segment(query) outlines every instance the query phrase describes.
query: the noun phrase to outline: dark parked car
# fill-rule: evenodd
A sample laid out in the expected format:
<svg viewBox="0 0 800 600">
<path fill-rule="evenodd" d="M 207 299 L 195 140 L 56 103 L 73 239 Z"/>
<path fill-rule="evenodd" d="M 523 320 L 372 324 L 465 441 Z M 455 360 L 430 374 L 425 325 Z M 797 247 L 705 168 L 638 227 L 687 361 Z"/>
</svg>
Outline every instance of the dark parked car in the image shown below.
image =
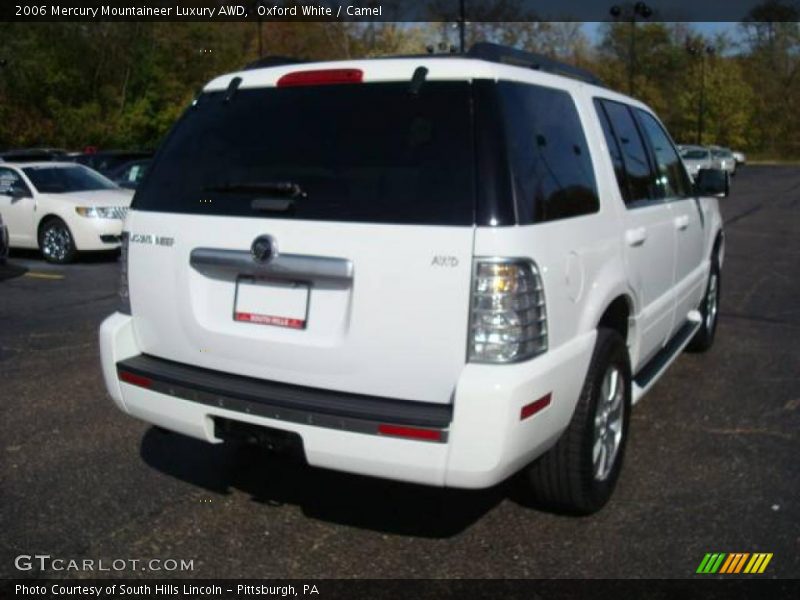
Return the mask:
<svg viewBox="0 0 800 600">
<path fill-rule="evenodd" d="M 138 185 L 144 176 L 152 159 L 142 159 L 125 163 L 108 174 L 108 177 L 118 185 L 128 189 L 136 189 Z"/>
<path fill-rule="evenodd" d="M 64 160 L 68 154 L 66 150 L 53 148 L 28 148 L 26 149 L 13 149 L 0 152 L 0 158 L 6 162 L 22 162 L 45 161 Z"/>
<path fill-rule="evenodd" d="M 109 150 L 96 152 L 89 154 L 84 154 L 77 156 L 74 160 L 79 163 L 89 167 L 105 175 L 110 177 L 116 169 L 132 161 L 151 158 L 154 153 L 147 151 L 133 151 Z"/>
</svg>

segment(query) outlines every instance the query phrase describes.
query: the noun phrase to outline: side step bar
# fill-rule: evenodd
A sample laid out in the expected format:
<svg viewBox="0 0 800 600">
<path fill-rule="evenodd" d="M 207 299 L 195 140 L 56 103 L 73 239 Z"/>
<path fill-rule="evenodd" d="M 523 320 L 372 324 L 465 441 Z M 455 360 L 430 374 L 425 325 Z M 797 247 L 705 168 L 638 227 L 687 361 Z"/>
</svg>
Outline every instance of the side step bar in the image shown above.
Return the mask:
<svg viewBox="0 0 800 600">
<path fill-rule="evenodd" d="M 663 348 L 636 373 L 633 378 L 632 403 L 636 404 L 653 385 L 659 377 L 672 363 L 680 354 L 692 338 L 701 325 L 702 317 L 699 311 L 695 310 L 690 312 L 685 323 Z"/>
</svg>

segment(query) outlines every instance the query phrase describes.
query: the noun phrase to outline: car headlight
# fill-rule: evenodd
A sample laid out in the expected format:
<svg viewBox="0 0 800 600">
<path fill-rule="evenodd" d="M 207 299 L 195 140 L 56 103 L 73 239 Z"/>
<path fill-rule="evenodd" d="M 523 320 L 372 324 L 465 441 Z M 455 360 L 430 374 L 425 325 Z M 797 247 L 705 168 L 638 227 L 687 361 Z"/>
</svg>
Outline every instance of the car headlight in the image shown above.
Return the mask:
<svg viewBox="0 0 800 600">
<path fill-rule="evenodd" d="M 80 206 L 75 209 L 78 215 L 89 218 L 110 219 L 124 219 L 126 211 L 124 207 L 119 207 L 115 206 L 105 207 L 92 206 L 84 207 Z"/>
</svg>

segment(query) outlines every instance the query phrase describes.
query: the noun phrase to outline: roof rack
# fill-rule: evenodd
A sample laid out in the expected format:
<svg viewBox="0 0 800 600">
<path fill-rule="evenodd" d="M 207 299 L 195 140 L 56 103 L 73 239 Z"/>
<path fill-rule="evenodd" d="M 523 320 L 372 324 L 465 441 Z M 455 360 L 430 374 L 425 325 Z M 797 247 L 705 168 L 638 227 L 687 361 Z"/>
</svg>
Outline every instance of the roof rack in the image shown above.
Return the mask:
<svg viewBox="0 0 800 600">
<path fill-rule="evenodd" d="M 304 59 L 280 56 L 266 56 L 251 62 L 244 66 L 244 70 L 248 70 L 271 67 L 303 63 L 308 61 Z"/>
<path fill-rule="evenodd" d="M 565 76 L 584 81 L 596 85 L 603 86 L 603 82 L 589 71 L 555 60 L 543 55 L 493 43 L 485 42 L 480 42 L 473 45 L 466 54 L 467 57 L 476 58 L 493 62 L 529 68 Z"/>
<path fill-rule="evenodd" d="M 474 58 L 504 64 L 543 71 L 576 79 L 599 86 L 604 86 L 603 82 L 591 72 L 550 58 L 544 55 L 521 50 L 511 47 L 488 42 L 478 42 L 471 47 L 467 53 L 463 54 L 452 53 L 440 54 L 406 55 L 378 57 L 375 59 L 406 58 L 457 58 L 461 57 Z M 247 70 L 305 63 L 310 62 L 306 59 L 281 56 L 267 56 L 247 64 L 243 70 Z"/>
</svg>

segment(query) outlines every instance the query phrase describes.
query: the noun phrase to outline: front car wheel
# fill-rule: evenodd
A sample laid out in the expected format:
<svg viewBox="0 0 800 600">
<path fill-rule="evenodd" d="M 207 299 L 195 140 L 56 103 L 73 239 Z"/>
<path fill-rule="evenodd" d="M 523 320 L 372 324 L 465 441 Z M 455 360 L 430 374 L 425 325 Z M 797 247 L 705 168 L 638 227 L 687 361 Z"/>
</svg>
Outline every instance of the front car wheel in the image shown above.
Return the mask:
<svg viewBox="0 0 800 600">
<path fill-rule="evenodd" d="M 702 318 L 700 327 L 688 345 L 687 350 L 691 352 L 704 352 L 710 349 L 714 342 L 717 326 L 721 286 L 721 276 L 718 259 L 715 257 L 712 262 L 705 296 L 701 302 L 699 309 Z"/>
<path fill-rule="evenodd" d="M 41 225 L 39 233 L 39 247 L 45 259 L 49 262 L 57 264 L 65 264 L 73 261 L 77 253 L 74 241 L 71 233 L 68 227 L 64 221 L 58 218 L 50 218 Z"/>
</svg>

